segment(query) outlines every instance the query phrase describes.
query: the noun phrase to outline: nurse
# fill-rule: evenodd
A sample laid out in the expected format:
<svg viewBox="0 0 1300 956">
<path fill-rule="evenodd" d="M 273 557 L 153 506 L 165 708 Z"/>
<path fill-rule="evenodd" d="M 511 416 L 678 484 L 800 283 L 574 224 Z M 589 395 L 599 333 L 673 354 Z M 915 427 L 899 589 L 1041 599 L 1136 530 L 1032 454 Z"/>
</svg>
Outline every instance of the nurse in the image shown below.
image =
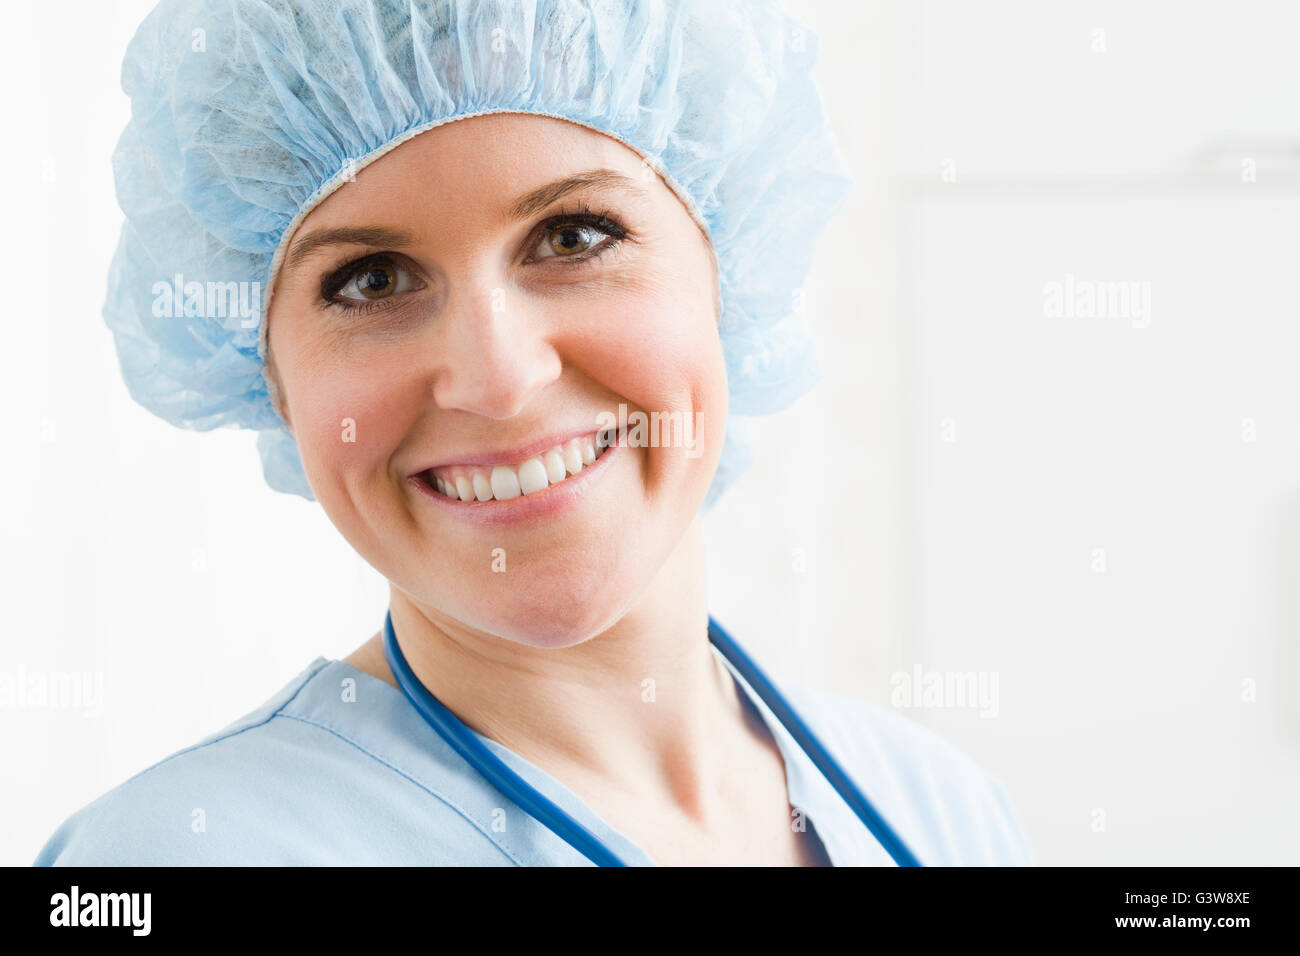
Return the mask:
<svg viewBox="0 0 1300 956">
<path fill-rule="evenodd" d="M 163 2 L 131 41 L 122 75 L 133 113 L 115 157 L 124 225 L 105 308 L 134 397 L 176 425 L 254 427 L 270 485 L 315 499 L 350 545 L 391 583 L 386 624 L 343 660 L 316 659 L 259 709 L 130 779 L 69 818 L 40 852 L 38 865 L 332 864 L 589 865 L 594 859 L 485 773 L 488 758 L 620 862 L 635 865 L 891 865 L 898 861 L 778 712 L 711 635 L 701 516 L 746 462 L 735 419 L 788 405 L 814 378 L 807 330 L 789 310 L 808 268 L 813 240 L 848 188 L 811 74 L 817 39 L 773 4 L 302 0 L 250 4 Z M 793 711 L 915 860 L 926 865 L 1032 863 L 1025 835 L 999 782 L 940 738 L 890 710 L 844 697 L 781 686 Z M 156 316 L 147 301 L 154 282 L 172 276 L 265 284 L 261 320 Z M 645 442 L 605 424 L 622 409 L 698 422 L 691 444 Z M 430 719 L 428 699 L 451 715 L 462 743 Z M 193 24 L 204 24 L 203 50 L 193 50 Z"/>
</svg>

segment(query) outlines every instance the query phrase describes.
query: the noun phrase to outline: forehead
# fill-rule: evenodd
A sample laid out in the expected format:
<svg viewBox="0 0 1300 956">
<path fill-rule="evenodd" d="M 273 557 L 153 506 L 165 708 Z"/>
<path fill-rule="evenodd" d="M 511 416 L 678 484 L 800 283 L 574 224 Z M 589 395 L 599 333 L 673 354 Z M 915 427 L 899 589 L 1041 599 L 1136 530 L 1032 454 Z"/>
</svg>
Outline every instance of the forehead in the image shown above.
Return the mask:
<svg viewBox="0 0 1300 956">
<path fill-rule="evenodd" d="M 586 170 L 607 169 L 634 181 L 639 188 L 622 188 L 630 200 L 661 200 L 674 198 L 634 150 L 610 137 L 567 120 L 524 114 L 497 114 L 457 120 L 416 135 L 358 171 L 354 182 L 346 183 L 310 212 L 300 226 L 312 229 L 378 221 L 413 224 L 429 221 L 430 210 L 471 213 L 485 226 L 500 226 L 512 220 L 516 200 L 531 191 Z M 617 185 L 604 185 L 602 191 L 620 190 Z"/>
</svg>

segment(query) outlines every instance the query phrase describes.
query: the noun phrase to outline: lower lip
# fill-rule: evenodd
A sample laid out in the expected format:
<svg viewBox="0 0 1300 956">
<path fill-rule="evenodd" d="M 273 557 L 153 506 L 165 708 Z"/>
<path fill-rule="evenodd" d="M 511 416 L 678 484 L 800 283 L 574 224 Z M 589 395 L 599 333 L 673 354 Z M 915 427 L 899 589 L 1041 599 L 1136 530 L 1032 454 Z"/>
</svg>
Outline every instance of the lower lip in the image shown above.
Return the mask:
<svg viewBox="0 0 1300 956">
<path fill-rule="evenodd" d="M 577 504 L 606 472 L 609 460 L 619 454 L 623 446 L 620 442 L 607 447 L 602 455 L 576 475 L 569 476 L 560 482 L 540 491 L 506 500 L 468 501 L 453 500 L 431 487 L 421 475 L 411 476 L 408 481 L 437 507 L 445 509 L 447 513 L 465 520 L 491 526 L 497 526 L 559 515 Z"/>
</svg>

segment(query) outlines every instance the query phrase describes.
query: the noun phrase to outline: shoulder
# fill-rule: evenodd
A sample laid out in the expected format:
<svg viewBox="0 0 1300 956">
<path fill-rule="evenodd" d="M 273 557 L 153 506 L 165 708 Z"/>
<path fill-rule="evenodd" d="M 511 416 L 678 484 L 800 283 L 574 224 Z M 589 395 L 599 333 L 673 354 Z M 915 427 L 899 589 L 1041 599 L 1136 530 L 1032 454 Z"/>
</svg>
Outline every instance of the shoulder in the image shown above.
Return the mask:
<svg viewBox="0 0 1300 956">
<path fill-rule="evenodd" d="M 256 838 L 258 815 L 245 812 L 255 790 L 264 792 L 269 779 L 285 763 L 267 759 L 277 747 L 284 747 L 283 728 L 272 719 L 327 662 L 322 658 L 315 661 L 264 704 L 219 731 L 152 764 L 68 817 L 40 850 L 34 865 L 210 865 L 225 862 L 222 858 Z M 231 839 L 207 840 L 209 820 L 233 820 L 239 832 Z"/>
<path fill-rule="evenodd" d="M 464 841 L 465 821 L 439 800 L 435 781 L 417 779 L 389 761 L 381 745 L 392 729 L 375 709 L 354 710 L 340 702 L 339 663 L 320 657 L 261 706 L 217 732 L 151 765 L 68 817 L 41 848 L 34 865 L 144 866 L 283 865 L 385 862 L 414 852 L 393 836 L 398 820 L 416 819 L 445 833 L 448 841 Z M 367 808 L 385 806 L 385 813 L 367 813 Z M 362 744 L 357 729 L 372 732 Z"/>
<path fill-rule="evenodd" d="M 1022 822 L 1006 789 L 1000 780 L 939 734 L 911 718 L 876 703 L 839 694 L 795 686 L 789 692 L 830 751 L 926 865 L 1035 865 L 1034 855 Z"/>
</svg>

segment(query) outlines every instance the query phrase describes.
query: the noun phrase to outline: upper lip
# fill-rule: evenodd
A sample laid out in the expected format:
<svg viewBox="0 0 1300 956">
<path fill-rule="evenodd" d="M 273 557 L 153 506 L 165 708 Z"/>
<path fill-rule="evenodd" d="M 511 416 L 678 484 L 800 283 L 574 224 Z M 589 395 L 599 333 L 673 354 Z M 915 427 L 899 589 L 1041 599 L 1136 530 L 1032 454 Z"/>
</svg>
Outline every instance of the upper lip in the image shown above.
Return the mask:
<svg viewBox="0 0 1300 956">
<path fill-rule="evenodd" d="M 575 438 L 589 435 L 593 436 L 604 430 L 594 424 L 565 431 L 553 433 L 549 436 L 521 445 L 500 449 L 470 451 L 455 455 L 450 455 L 425 464 L 413 472 L 411 478 L 432 469 L 454 465 L 478 466 L 517 465 L 531 458 L 539 456 L 554 447 Z"/>
</svg>

